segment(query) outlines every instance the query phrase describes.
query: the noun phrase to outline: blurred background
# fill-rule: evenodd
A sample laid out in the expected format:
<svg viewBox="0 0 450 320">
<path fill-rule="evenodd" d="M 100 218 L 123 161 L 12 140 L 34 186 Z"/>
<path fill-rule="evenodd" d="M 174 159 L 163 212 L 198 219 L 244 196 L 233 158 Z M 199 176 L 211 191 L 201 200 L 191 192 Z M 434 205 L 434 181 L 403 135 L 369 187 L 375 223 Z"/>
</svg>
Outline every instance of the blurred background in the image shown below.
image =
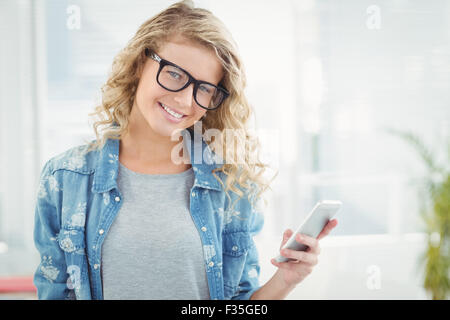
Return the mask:
<svg viewBox="0 0 450 320">
<path fill-rule="evenodd" d="M 332 234 L 321 241 L 322 253 L 313 273 L 289 295 L 287 299 L 431 299 L 434 293 L 424 288 L 427 254 L 432 246 L 448 257 L 448 235 L 430 230 L 420 213 L 434 206 L 424 182 L 430 179 L 438 186 L 446 178 L 430 171 L 412 144 L 387 130 L 392 129 L 417 135 L 436 161 L 448 170 L 450 151 L 450 2 L 445 0 L 426 1 L 412 0 L 371 1 L 357 0 L 276 0 L 224 1 L 194 1 L 196 5 L 210 10 L 224 22 L 234 36 L 243 59 L 248 79 L 247 96 L 255 111 L 253 124 L 261 139 L 265 158 L 279 173 L 266 197 L 269 204 L 265 210 L 265 228 L 256 238 L 261 262 L 261 283 L 265 283 L 276 270 L 269 260 L 278 253 L 283 231 L 288 228 L 295 229 L 318 200 L 325 199 L 341 200 L 345 204 L 337 216 L 339 224 Z M 44 164 L 50 157 L 95 138 L 87 116 L 101 100 L 101 85 L 105 82 L 114 57 L 133 35 L 143 22 L 176 1 L 145 0 L 0 0 L 0 299 L 36 299 L 32 277 L 40 261 L 33 242 L 34 209 L 39 175 Z M 449 270 L 445 268 L 439 272 L 443 280 L 448 286 Z"/>
</svg>

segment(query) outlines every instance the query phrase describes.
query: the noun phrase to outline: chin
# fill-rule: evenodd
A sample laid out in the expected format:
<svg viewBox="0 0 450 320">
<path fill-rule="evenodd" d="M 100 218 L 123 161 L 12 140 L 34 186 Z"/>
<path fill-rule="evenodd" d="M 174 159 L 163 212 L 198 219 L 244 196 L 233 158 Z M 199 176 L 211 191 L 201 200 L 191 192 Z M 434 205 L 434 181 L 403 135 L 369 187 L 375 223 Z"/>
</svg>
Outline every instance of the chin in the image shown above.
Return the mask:
<svg viewBox="0 0 450 320">
<path fill-rule="evenodd" d="M 161 136 L 167 137 L 169 138 L 173 136 L 176 133 L 185 129 L 185 126 L 175 127 L 168 125 L 164 125 L 163 123 L 159 123 L 152 126 L 154 132 Z"/>
</svg>

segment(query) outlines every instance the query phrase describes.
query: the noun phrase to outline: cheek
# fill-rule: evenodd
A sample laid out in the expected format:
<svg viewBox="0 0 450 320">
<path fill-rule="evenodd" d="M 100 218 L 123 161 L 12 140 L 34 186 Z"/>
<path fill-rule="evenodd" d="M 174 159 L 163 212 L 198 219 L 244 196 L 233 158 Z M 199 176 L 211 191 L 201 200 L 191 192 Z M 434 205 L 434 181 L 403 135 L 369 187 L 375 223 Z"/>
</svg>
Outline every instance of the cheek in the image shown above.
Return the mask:
<svg viewBox="0 0 450 320">
<path fill-rule="evenodd" d="M 206 114 L 206 110 L 203 109 L 199 107 L 197 107 L 196 110 L 195 116 L 196 120 L 200 119 L 202 116 Z"/>
<path fill-rule="evenodd" d="M 157 88 L 150 83 L 146 84 L 145 82 L 140 82 L 136 94 L 136 99 L 141 108 L 148 108 L 154 106 L 158 100 L 159 99 L 157 98 L 162 96 L 164 92 L 159 92 L 158 88 Z"/>
<path fill-rule="evenodd" d="M 205 115 L 207 111 L 197 106 L 195 106 L 195 111 L 192 118 L 191 122 L 193 122 L 190 124 L 193 124 L 198 121 Z"/>
<path fill-rule="evenodd" d="M 138 87 L 136 93 L 136 97 L 137 101 L 141 103 L 143 106 L 147 106 L 150 104 L 154 104 L 157 97 L 164 94 L 164 89 L 158 85 L 151 69 L 147 67 L 143 71 L 139 80 Z"/>
</svg>

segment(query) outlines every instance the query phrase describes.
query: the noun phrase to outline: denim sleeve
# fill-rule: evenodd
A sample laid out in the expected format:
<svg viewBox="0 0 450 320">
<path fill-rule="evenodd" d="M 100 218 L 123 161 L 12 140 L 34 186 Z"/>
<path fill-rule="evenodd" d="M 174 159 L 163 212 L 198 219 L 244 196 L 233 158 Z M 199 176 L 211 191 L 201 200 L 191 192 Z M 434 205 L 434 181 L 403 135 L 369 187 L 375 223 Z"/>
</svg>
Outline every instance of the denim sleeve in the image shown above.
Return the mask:
<svg viewBox="0 0 450 320">
<path fill-rule="evenodd" d="M 248 228 L 252 244 L 249 249 L 247 254 L 245 263 L 239 285 L 239 292 L 237 296 L 232 297 L 232 300 L 249 300 L 252 295 L 256 291 L 260 288 L 259 280 L 260 272 L 260 268 L 258 252 L 257 248 L 254 242 L 253 237 L 259 233 L 262 230 L 264 222 L 264 217 L 262 212 L 257 211 L 247 203 L 246 205 L 250 213 L 249 222 Z"/>
<path fill-rule="evenodd" d="M 34 231 L 34 242 L 36 247 L 39 252 L 41 260 L 34 275 L 34 284 L 37 289 L 38 299 L 69 299 L 73 297 L 67 285 L 68 274 L 66 272 L 66 267 L 64 251 L 59 246 L 57 238 L 60 228 L 60 210 L 58 209 L 57 202 L 59 189 L 58 184 L 55 178 L 51 173 L 49 160 L 45 165 L 41 173 L 35 210 Z"/>
</svg>

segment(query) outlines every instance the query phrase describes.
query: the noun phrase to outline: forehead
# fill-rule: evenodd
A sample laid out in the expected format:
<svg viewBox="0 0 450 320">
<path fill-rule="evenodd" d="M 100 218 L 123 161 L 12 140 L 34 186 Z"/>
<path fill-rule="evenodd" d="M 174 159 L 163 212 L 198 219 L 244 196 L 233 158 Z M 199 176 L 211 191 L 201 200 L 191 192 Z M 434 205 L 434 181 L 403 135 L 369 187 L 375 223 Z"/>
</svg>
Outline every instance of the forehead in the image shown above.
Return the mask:
<svg viewBox="0 0 450 320">
<path fill-rule="evenodd" d="M 172 38 L 164 43 L 161 46 L 157 53 L 164 59 L 169 61 L 179 66 L 190 73 L 194 77 L 199 80 L 207 81 L 216 84 L 220 81 L 223 75 L 223 68 L 213 49 L 204 46 L 195 42 L 182 38 L 176 37 L 178 38 Z"/>
</svg>

